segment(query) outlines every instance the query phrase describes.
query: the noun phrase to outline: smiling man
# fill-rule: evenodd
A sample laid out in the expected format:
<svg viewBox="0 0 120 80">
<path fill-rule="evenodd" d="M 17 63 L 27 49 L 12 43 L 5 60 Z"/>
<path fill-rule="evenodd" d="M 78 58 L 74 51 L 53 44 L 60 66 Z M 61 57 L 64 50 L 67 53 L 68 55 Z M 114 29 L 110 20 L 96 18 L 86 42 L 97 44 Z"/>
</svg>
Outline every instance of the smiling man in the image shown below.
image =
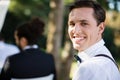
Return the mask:
<svg viewBox="0 0 120 80">
<path fill-rule="evenodd" d="M 77 1 L 72 5 L 70 7 L 70 11 L 68 21 L 68 33 L 73 44 L 73 46 L 77 51 L 78 49 L 78 57 L 80 61 L 78 67 L 78 68 L 73 78 L 73 80 L 120 80 L 120 74 L 116 63 L 108 49 L 104 46 L 104 40 L 102 39 L 102 35 L 104 31 L 105 27 L 104 23 L 106 17 L 104 9 L 97 3 L 93 1 L 89 0 L 85 1 L 85 0 L 84 1 L 80 0 L 82 1 Z"/>
</svg>

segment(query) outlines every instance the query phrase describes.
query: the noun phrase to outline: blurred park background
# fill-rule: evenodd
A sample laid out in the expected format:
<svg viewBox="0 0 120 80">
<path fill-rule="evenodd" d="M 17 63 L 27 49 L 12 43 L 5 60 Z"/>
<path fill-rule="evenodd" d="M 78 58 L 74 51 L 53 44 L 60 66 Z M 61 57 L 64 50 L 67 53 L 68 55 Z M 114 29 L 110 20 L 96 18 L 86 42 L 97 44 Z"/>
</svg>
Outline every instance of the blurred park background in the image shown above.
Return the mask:
<svg viewBox="0 0 120 80">
<path fill-rule="evenodd" d="M 74 54 L 76 54 L 76 51 L 73 49 L 67 33 L 67 24 L 68 12 L 69 12 L 68 8 L 70 4 L 71 3 L 75 1 L 76 0 L 10 0 L 10 4 L 7 12 L 3 26 L 1 31 L 4 35 L 5 41 L 8 43 L 15 44 L 14 35 L 14 31 L 17 25 L 21 24 L 22 23 L 31 19 L 31 18 L 38 17 L 44 21 L 46 25 L 44 34 L 43 35 L 39 40 L 39 43 L 38 43 L 41 48 L 42 49 L 54 55 L 55 60 L 56 64 L 57 74 L 58 80 L 71 80 L 72 74 L 74 73 L 73 71 L 75 68 L 75 61 L 73 57 Z M 120 64 L 120 0 L 95 0 L 97 1 L 103 6 L 106 11 L 107 18 L 106 21 L 106 27 L 105 31 L 103 35 L 104 41 L 105 39 L 106 44 L 105 44 L 111 52 L 118 64 Z"/>
</svg>

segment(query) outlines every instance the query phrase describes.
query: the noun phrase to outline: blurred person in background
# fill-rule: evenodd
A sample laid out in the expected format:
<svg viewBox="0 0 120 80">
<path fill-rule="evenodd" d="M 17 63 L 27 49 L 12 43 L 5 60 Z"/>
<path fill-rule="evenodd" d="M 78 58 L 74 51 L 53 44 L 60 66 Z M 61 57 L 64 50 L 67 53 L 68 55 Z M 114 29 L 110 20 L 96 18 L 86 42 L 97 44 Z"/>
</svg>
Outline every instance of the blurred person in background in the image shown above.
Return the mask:
<svg viewBox="0 0 120 80">
<path fill-rule="evenodd" d="M 16 45 L 6 43 L 3 36 L 1 32 L 4 22 L 9 5 L 10 1 L 11 0 L 0 0 L 0 72 L 1 74 L 1 70 L 5 61 L 5 59 L 9 56 L 19 52 L 19 48 L 18 50 L 17 46 L 14 46 Z"/>
<path fill-rule="evenodd" d="M 1 70 L 4 64 L 6 58 L 9 56 L 19 52 L 19 51 L 18 47 L 12 44 L 9 44 L 5 42 L 3 36 L 1 32 L 0 33 L 0 73 L 1 71 Z"/>
<path fill-rule="evenodd" d="M 74 49 L 75 49 L 79 52 L 78 53 L 75 57 L 78 61 L 78 68 L 75 73 L 72 80 L 120 80 L 120 73 L 117 65 L 109 50 L 108 50 L 104 44 L 105 44 L 104 39 L 103 41 L 102 35 L 104 31 L 105 27 L 105 21 L 106 15 L 104 10 L 97 2 L 90 0 L 78 0 L 70 6 L 70 11 L 68 21 L 68 33 L 73 45 Z"/>
<path fill-rule="evenodd" d="M 56 71 L 55 66 L 54 59 L 52 55 L 45 52 L 39 49 L 38 45 L 37 44 L 38 39 L 42 34 L 44 30 L 44 25 L 43 20 L 42 22 L 39 18 L 35 18 L 31 20 L 31 21 L 23 23 L 24 24 L 19 25 L 15 31 L 15 35 L 16 43 L 21 49 L 22 51 L 18 54 L 13 55 L 7 58 L 6 62 L 5 63 L 0 76 L 0 80 L 13 80 L 11 79 L 20 80 L 56 80 Z"/>
</svg>

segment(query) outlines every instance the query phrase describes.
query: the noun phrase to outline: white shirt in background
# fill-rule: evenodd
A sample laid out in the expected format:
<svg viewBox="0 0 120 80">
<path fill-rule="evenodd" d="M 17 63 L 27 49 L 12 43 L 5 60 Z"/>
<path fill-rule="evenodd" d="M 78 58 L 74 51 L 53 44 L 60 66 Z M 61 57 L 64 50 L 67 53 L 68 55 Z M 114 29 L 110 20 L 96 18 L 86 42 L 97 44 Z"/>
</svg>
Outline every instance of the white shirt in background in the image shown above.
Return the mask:
<svg viewBox="0 0 120 80">
<path fill-rule="evenodd" d="M 0 73 L 1 71 L 1 70 L 7 57 L 14 54 L 19 52 L 19 49 L 14 45 L 5 43 L 2 41 L 0 41 Z"/>
</svg>

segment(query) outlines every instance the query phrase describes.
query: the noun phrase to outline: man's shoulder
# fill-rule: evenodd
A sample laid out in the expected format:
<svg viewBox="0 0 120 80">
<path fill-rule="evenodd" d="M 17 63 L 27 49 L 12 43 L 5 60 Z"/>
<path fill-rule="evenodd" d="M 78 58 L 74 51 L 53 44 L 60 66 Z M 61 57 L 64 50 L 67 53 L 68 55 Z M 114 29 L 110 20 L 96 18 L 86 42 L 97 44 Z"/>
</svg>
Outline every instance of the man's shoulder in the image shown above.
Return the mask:
<svg viewBox="0 0 120 80">
<path fill-rule="evenodd" d="M 79 67 L 81 70 L 85 70 L 88 71 L 86 70 L 90 71 L 95 72 L 93 71 L 99 70 L 103 70 L 103 68 L 108 67 L 110 66 L 108 66 L 110 63 L 109 59 L 108 61 L 107 58 L 103 59 L 103 57 L 94 57 L 86 61 L 81 63 Z"/>
<path fill-rule="evenodd" d="M 39 49 L 40 53 L 41 53 L 47 56 L 54 56 L 50 53 L 49 53 L 44 50 Z"/>
</svg>

